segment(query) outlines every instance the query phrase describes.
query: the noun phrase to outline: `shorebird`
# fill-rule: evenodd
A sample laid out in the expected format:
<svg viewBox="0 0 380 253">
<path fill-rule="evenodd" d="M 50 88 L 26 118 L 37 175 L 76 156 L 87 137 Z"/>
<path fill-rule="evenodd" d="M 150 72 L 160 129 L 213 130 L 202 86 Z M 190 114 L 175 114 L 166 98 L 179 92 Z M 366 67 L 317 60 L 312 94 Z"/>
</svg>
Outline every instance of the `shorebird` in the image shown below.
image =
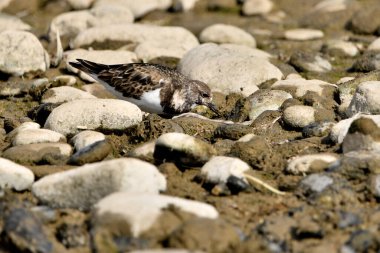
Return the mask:
<svg viewBox="0 0 380 253">
<path fill-rule="evenodd" d="M 134 103 L 142 110 L 146 112 L 167 115 L 175 115 L 188 112 L 197 105 L 205 105 L 218 115 L 218 110 L 212 102 L 212 94 L 210 88 L 203 82 L 196 80 L 192 80 L 173 69 L 161 65 L 142 63 L 136 63 L 108 65 L 97 63 L 82 59 L 76 59 L 78 62 L 69 62 L 70 65 L 88 74 L 110 91 L 118 98 Z"/>
</svg>

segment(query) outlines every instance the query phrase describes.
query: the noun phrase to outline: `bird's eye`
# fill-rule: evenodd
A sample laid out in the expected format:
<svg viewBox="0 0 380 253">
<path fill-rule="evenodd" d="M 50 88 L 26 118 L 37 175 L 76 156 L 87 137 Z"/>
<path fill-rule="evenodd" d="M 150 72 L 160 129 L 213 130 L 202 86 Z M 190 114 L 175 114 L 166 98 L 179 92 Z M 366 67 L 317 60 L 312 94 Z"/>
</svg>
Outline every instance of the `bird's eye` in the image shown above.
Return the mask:
<svg viewBox="0 0 380 253">
<path fill-rule="evenodd" d="M 205 93 L 201 93 L 201 96 L 204 98 L 209 98 L 210 97 L 209 94 Z"/>
</svg>

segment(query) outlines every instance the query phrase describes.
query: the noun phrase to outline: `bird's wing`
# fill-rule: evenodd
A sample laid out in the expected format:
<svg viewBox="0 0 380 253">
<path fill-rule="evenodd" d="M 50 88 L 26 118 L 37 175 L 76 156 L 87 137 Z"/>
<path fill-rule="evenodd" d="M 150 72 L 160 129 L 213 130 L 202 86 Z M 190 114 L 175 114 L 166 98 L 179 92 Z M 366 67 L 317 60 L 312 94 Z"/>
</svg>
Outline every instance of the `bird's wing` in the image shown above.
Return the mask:
<svg viewBox="0 0 380 253">
<path fill-rule="evenodd" d="M 173 70 L 159 66 L 147 64 L 137 63 L 133 63 L 131 64 L 117 65 L 116 64 L 114 68 L 111 64 L 108 68 L 103 70 L 97 74 L 98 79 L 106 82 L 116 90 L 122 93 L 127 97 L 132 97 L 138 99 L 145 91 L 149 91 L 171 84 L 172 78 L 170 72 L 174 72 Z"/>
<path fill-rule="evenodd" d="M 168 85 L 175 87 L 183 82 L 180 81 L 184 77 L 172 69 L 163 66 L 151 64 L 139 63 L 109 65 L 101 64 L 82 59 L 77 59 L 77 62 L 70 62 L 70 65 L 87 73 L 96 79 L 102 81 L 115 88 L 115 90 L 121 92 L 126 97 L 131 97 L 139 99 L 144 92 L 156 89 Z"/>
</svg>

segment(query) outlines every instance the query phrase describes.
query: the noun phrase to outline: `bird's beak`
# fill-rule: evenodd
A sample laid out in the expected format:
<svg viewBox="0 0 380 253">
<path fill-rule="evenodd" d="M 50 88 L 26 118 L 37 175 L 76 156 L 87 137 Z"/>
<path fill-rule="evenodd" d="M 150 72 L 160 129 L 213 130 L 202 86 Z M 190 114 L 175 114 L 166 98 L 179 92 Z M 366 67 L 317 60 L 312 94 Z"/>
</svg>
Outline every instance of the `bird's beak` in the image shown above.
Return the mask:
<svg viewBox="0 0 380 253">
<path fill-rule="evenodd" d="M 215 114 L 220 115 L 219 111 L 215 105 L 215 103 L 214 105 L 211 101 L 210 103 L 207 103 L 206 105 L 209 109 L 215 113 Z"/>
</svg>

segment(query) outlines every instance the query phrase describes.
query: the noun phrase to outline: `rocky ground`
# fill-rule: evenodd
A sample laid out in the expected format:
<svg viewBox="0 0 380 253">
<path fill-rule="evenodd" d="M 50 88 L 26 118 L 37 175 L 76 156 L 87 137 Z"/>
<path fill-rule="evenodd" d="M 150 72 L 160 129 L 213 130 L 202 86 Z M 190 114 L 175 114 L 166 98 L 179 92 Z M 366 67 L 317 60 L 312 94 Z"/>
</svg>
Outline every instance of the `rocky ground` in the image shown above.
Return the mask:
<svg viewBox="0 0 380 253">
<path fill-rule="evenodd" d="M 255 252 L 380 252 L 380 211 L 378 203 L 380 196 L 380 41 L 380 6 L 376 0 L 138 0 L 0 0 L 0 31 L 0 252 Z M 213 91 L 214 102 L 220 108 L 220 116 L 200 106 L 189 114 L 170 119 L 147 114 L 128 102 L 116 99 L 89 76 L 69 66 L 68 61 L 83 58 L 106 64 L 145 62 L 167 65 L 194 79 L 205 81 Z"/>
</svg>

